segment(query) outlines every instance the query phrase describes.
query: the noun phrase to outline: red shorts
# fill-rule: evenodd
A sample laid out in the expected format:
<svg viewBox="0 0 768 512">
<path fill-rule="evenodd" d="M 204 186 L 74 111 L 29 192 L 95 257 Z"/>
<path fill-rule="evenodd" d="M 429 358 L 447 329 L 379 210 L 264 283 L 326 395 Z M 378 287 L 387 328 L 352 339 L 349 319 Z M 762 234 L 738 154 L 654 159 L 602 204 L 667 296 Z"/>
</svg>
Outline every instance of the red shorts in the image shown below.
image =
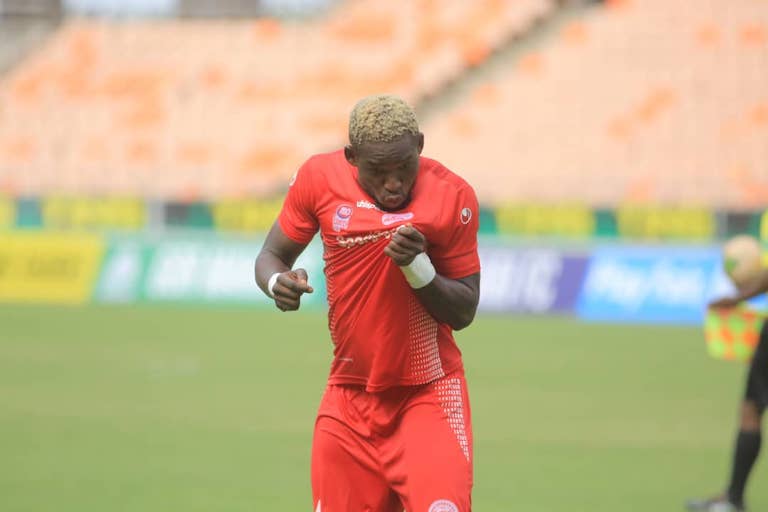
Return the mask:
<svg viewBox="0 0 768 512">
<path fill-rule="evenodd" d="M 322 399 L 314 431 L 311 471 L 314 508 L 316 512 L 403 512 L 470 512 L 473 477 L 470 410 L 465 379 L 461 372 L 456 372 L 424 386 L 400 387 L 377 393 L 367 393 L 361 386 L 329 385 Z"/>
</svg>

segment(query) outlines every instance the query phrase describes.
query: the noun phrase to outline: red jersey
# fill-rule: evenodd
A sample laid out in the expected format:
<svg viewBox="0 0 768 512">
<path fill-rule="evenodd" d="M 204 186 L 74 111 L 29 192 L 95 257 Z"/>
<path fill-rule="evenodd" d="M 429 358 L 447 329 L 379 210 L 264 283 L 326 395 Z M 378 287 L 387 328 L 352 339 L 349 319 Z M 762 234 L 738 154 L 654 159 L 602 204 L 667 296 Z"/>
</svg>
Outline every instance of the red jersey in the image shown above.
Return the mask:
<svg viewBox="0 0 768 512">
<path fill-rule="evenodd" d="M 478 207 L 476 196 L 470 185 L 436 161 L 421 156 L 416 180 L 411 192 L 411 201 L 401 210 L 390 212 L 380 210 L 357 182 L 357 168 L 349 164 L 341 151 L 312 156 L 294 176 L 278 220 L 284 235 L 301 244 L 309 243 L 319 228 L 322 236 L 329 308 L 329 328 L 335 349 L 328 383 L 363 385 L 370 393 L 394 386 L 426 384 L 462 368 L 461 353 L 453 337 L 451 327 L 433 318 L 421 304 L 397 265 L 383 252 L 391 236 L 400 225 L 412 224 L 427 239 L 427 252 L 438 274 L 454 280 L 480 272 L 477 249 Z"/>
</svg>

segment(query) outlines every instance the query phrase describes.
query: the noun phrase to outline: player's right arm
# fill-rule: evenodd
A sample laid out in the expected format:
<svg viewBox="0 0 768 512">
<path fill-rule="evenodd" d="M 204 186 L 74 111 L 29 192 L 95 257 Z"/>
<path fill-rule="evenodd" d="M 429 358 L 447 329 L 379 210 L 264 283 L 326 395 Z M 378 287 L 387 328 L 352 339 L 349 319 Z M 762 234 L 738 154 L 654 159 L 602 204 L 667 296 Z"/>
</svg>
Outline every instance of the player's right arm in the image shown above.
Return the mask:
<svg viewBox="0 0 768 512">
<path fill-rule="evenodd" d="M 319 227 L 315 212 L 315 204 L 316 188 L 312 180 L 312 159 L 309 159 L 296 173 L 289 184 L 289 189 L 280 214 L 270 230 L 255 262 L 255 279 L 258 286 L 269 296 L 273 298 L 278 309 L 287 311 L 299 309 L 301 295 L 314 292 L 308 281 L 307 272 L 303 269 L 292 269 L 296 260 L 312 239 Z"/>
<path fill-rule="evenodd" d="M 709 304 L 709 308 L 726 308 L 733 307 L 744 301 L 746 301 L 764 293 L 768 293 L 768 269 L 764 269 L 758 277 L 740 289 L 736 295 L 731 297 L 727 297 L 716 300 Z"/>
<path fill-rule="evenodd" d="M 301 268 L 292 270 L 293 265 L 306 246 L 293 240 L 284 234 L 278 222 L 275 221 L 255 261 L 255 276 L 256 282 L 263 292 L 274 299 L 276 306 L 283 311 L 297 310 L 300 305 L 300 298 L 305 293 L 312 293 L 313 289 L 308 283 L 308 276 L 306 270 Z"/>
</svg>

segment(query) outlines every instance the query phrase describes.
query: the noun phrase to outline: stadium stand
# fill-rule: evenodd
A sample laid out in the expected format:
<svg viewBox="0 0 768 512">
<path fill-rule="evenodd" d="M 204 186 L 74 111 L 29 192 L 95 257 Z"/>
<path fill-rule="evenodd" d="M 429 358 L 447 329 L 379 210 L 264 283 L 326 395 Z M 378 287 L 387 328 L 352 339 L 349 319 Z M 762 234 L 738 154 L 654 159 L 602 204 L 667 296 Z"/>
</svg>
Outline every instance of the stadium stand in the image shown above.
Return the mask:
<svg viewBox="0 0 768 512">
<path fill-rule="evenodd" d="M 433 117 L 425 127 L 428 154 L 438 155 L 446 164 L 468 177 L 486 203 L 520 202 L 554 204 L 576 202 L 604 208 L 626 203 L 706 206 L 742 210 L 764 207 L 768 202 L 768 2 L 764 0 L 700 0 L 693 9 L 689 0 L 610 0 L 604 8 L 591 9 L 575 19 L 541 49 L 531 51 L 473 89 L 443 115 Z"/>
<path fill-rule="evenodd" d="M 345 139 L 346 116 L 356 100 L 366 94 L 384 91 L 398 93 L 415 103 L 484 61 L 498 48 L 556 9 L 555 0 L 477 0 L 417 0 L 402 2 L 359 1 L 338 4 L 328 15 L 314 20 L 286 22 L 267 18 L 251 20 L 161 20 L 103 21 L 83 19 L 67 22 L 46 44 L 0 81 L 0 192 L 18 196 L 62 194 L 141 197 L 177 200 L 266 196 L 283 189 L 288 178 L 307 155 L 339 146 Z"/>
<path fill-rule="evenodd" d="M 11 14 L 9 15 L 29 17 L 31 16 L 40 17 L 52 17 L 61 14 L 61 5 L 59 0 L 3 0 L 0 4 L 0 15 Z"/>
<path fill-rule="evenodd" d="M 58 23 L 56 19 L 48 17 L 38 16 L 4 17 L 0 11 L 0 75 L 19 63 L 28 53 L 41 44 L 56 30 Z"/>
</svg>

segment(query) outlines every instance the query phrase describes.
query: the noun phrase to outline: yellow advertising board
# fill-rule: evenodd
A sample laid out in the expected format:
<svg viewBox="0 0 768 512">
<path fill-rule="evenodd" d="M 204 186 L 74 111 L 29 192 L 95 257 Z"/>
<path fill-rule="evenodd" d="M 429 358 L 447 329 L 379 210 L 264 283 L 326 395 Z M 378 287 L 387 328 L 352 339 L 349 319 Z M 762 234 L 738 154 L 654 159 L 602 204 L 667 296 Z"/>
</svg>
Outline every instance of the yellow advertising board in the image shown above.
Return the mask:
<svg viewBox="0 0 768 512">
<path fill-rule="evenodd" d="M 11 199 L 4 197 L 0 197 L 0 229 L 7 229 L 13 227 L 15 223 L 15 202 Z"/>
<path fill-rule="evenodd" d="M 283 198 L 266 201 L 224 201 L 212 204 L 212 212 L 215 229 L 225 231 L 250 232 L 261 232 L 268 231 L 276 219 L 280 211 L 283 200 Z"/>
<path fill-rule="evenodd" d="M 137 199 L 107 198 L 80 198 L 53 197 L 42 200 L 42 213 L 43 225 L 48 228 L 57 229 L 109 229 L 138 230 L 144 227 L 146 222 L 146 209 L 144 201 Z"/>
<path fill-rule="evenodd" d="M 717 224 L 713 212 L 704 208 L 686 208 L 664 207 L 634 206 L 625 206 L 618 209 L 616 213 L 619 236 L 629 238 L 652 239 L 670 239 L 711 240 L 716 236 Z"/>
<path fill-rule="evenodd" d="M 514 204 L 500 206 L 496 211 L 496 220 L 499 233 L 529 236 L 559 236 L 583 238 L 592 236 L 594 234 L 596 222 L 594 213 L 588 207 L 581 205 L 537 205 Z"/>
<path fill-rule="evenodd" d="M 768 209 L 762 215 L 760 219 L 760 243 L 763 250 L 762 256 L 763 264 L 768 267 Z"/>
<path fill-rule="evenodd" d="M 79 304 L 87 301 L 90 297 L 98 274 L 98 270 L 105 246 L 103 239 L 94 235 L 76 234 L 22 233 L 0 233 L 0 302 L 25 302 Z"/>
</svg>

